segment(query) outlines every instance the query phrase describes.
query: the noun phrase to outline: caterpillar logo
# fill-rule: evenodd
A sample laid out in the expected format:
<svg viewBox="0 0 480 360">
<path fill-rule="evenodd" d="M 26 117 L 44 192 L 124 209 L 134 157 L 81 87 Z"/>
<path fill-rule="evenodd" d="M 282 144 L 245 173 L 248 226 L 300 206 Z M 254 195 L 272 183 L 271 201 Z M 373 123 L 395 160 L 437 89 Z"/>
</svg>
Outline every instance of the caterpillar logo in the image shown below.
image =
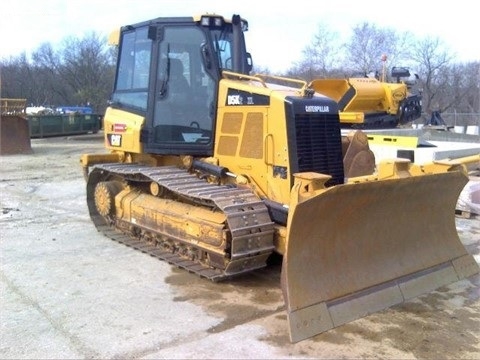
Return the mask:
<svg viewBox="0 0 480 360">
<path fill-rule="evenodd" d="M 115 147 L 121 147 L 122 143 L 122 135 L 114 134 L 108 134 L 107 138 L 108 138 L 109 145 Z"/>
<path fill-rule="evenodd" d="M 305 112 L 312 113 L 323 113 L 330 112 L 329 106 L 320 106 L 306 105 L 305 108 Z"/>
</svg>

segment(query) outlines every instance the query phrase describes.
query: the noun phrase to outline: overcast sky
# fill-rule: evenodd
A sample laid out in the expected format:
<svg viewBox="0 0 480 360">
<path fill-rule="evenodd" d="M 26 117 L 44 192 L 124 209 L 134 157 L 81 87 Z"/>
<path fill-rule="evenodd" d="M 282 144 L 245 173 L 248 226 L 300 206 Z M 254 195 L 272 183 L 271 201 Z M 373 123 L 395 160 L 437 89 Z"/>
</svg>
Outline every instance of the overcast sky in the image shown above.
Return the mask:
<svg viewBox="0 0 480 360">
<path fill-rule="evenodd" d="M 82 37 L 87 33 L 93 31 L 103 35 L 120 26 L 164 16 L 188 16 L 206 12 L 217 13 L 229 18 L 234 14 L 239 14 L 248 20 L 250 27 L 247 37 L 247 47 L 252 54 L 255 65 L 277 71 L 284 71 L 301 58 L 302 51 L 311 41 L 320 23 L 325 23 L 329 29 L 345 37 L 349 36 L 352 27 L 365 21 L 381 27 L 389 27 L 400 32 L 411 31 L 418 39 L 427 36 L 439 37 L 456 56 L 458 61 L 480 61 L 480 49 L 478 39 L 480 16 L 471 0 L 457 0 L 453 2 L 439 2 L 415 0 L 404 0 L 399 2 L 371 0 L 297 0 L 284 2 L 260 0 L 243 0 L 239 1 L 219 0 L 15 0 L 0 2 L 0 58 L 18 55 L 24 52 L 28 54 L 43 43 L 48 42 L 55 46 L 68 36 Z"/>
</svg>

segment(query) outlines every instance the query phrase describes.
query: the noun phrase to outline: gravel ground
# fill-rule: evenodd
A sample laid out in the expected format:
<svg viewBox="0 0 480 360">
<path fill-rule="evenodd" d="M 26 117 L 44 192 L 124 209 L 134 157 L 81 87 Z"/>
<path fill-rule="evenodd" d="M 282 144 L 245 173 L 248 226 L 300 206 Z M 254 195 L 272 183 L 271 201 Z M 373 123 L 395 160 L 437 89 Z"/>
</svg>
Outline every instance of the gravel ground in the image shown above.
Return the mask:
<svg viewBox="0 0 480 360">
<path fill-rule="evenodd" d="M 480 274 L 405 303 L 347 324 L 296 344 L 289 343 L 286 317 L 280 286 L 280 266 L 274 266 L 227 283 L 215 284 L 107 239 L 97 232 L 89 218 L 85 201 L 85 184 L 79 163 L 81 153 L 104 153 L 102 135 L 81 136 L 32 140 L 33 155 L 0 156 L 0 290 L 1 298 L 0 321 L 0 359 L 37 358 L 59 359 L 74 358 L 269 358 L 274 359 L 287 358 L 480 359 Z M 458 217 L 456 221 L 459 235 L 468 250 L 480 264 L 480 219 Z"/>
</svg>

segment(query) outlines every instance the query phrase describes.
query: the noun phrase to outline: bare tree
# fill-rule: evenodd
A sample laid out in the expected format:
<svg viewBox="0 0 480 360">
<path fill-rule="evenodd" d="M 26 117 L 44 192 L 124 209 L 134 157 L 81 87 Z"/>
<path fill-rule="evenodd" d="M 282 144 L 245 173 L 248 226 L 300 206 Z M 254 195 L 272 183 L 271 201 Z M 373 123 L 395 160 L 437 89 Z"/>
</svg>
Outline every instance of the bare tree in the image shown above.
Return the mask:
<svg viewBox="0 0 480 360">
<path fill-rule="evenodd" d="M 371 71 L 381 71 L 383 64 L 381 60 L 382 55 L 387 55 L 387 66 L 407 66 L 415 69 L 420 78 L 419 86 L 423 88 L 423 110 L 429 114 L 432 110 L 480 113 L 480 61 L 463 64 L 455 61 L 454 56 L 438 38 L 426 38 L 418 40 L 410 33 L 397 33 L 393 30 L 380 28 L 368 23 L 355 25 L 352 35 L 346 44 L 342 44 L 337 33 L 330 31 L 325 24 L 320 24 L 310 43 L 303 51 L 303 60 L 292 65 L 285 75 L 310 80 L 323 77 L 340 78 L 363 75 Z M 0 59 L 1 75 L 1 93 L 3 97 L 26 98 L 28 103 L 36 105 L 78 105 L 90 103 L 97 113 L 104 113 L 113 85 L 115 66 L 116 48 L 107 46 L 104 38 L 95 33 L 91 33 L 82 38 L 71 37 L 64 40 L 61 47 L 54 49 L 50 43 L 41 44 L 32 54 L 30 58 L 24 53 L 7 59 Z M 255 68 L 254 72 L 270 73 L 269 69 Z"/>
<path fill-rule="evenodd" d="M 49 42 L 41 45 L 33 52 L 29 61 L 25 54 L 15 58 L 0 61 L 3 70 L 2 87 L 2 96 L 26 98 L 29 103 L 36 105 L 80 105 L 90 104 L 99 114 L 104 112 L 112 88 L 115 68 L 114 61 L 115 51 L 105 45 L 107 40 L 93 32 L 81 39 L 73 37 L 65 39 L 61 48 L 54 50 Z"/>
<path fill-rule="evenodd" d="M 97 107 L 104 107 L 108 99 L 110 91 L 113 86 L 113 62 L 111 56 L 111 52 L 105 47 L 106 39 L 100 37 L 95 33 L 91 33 L 82 39 L 68 38 L 63 42 L 62 63 L 59 72 L 62 78 L 72 89 L 77 103 L 82 104 L 92 104 Z"/>
<path fill-rule="evenodd" d="M 265 74 L 274 75 L 270 72 L 272 71 L 267 67 L 258 66 L 254 65 L 252 70 L 251 72 L 252 76 L 254 74 Z"/>
<path fill-rule="evenodd" d="M 416 42 L 413 47 L 412 58 L 416 61 L 421 83 L 423 88 L 423 110 L 429 114 L 434 110 L 443 111 L 452 106 L 459 99 L 452 96 L 450 87 L 457 71 L 449 68 L 453 57 L 438 37 L 426 37 Z"/>
<path fill-rule="evenodd" d="M 385 28 L 380 28 L 373 24 L 366 22 L 353 26 L 352 36 L 345 46 L 346 52 L 346 59 L 345 66 L 358 75 L 365 75 L 371 72 L 381 73 L 386 65 L 385 71 L 389 68 L 383 61 L 388 60 L 389 64 L 399 63 L 404 59 L 406 53 L 405 48 L 411 35 L 407 33 L 400 34 L 391 29 Z"/>
<path fill-rule="evenodd" d="M 2 81 L 1 85 L 2 87 L 1 91 L 2 97 L 9 98 L 30 98 L 32 95 L 31 82 L 30 80 L 32 76 L 30 67 L 25 52 L 16 57 L 11 57 L 3 61 L 1 65 L 2 69 Z"/>
<path fill-rule="evenodd" d="M 458 102 L 453 105 L 454 109 L 457 111 L 472 113 L 480 113 L 480 62 L 470 62 L 472 63 L 460 64 L 453 64 L 457 69 L 458 74 L 457 91 L 458 95 L 456 97 Z"/>
<path fill-rule="evenodd" d="M 36 96 L 31 100 L 36 104 L 48 105 L 69 103 L 71 100 L 71 95 L 68 86 L 60 77 L 59 70 L 61 66 L 61 54 L 53 49 L 50 43 L 43 43 L 37 50 L 32 53 L 32 59 L 31 70 L 33 75 L 31 79 Z"/>
<path fill-rule="evenodd" d="M 320 23 L 316 32 L 310 44 L 306 46 L 303 52 L 303 58 L 296 66 L 295 71 L 303 75 L 308 80 L 321 77 L 327 77 L 339 64 L 338 58 L 340 54 L 339 37 L 338 33 L 330 31 L 324 23 Z"/>
</svg>

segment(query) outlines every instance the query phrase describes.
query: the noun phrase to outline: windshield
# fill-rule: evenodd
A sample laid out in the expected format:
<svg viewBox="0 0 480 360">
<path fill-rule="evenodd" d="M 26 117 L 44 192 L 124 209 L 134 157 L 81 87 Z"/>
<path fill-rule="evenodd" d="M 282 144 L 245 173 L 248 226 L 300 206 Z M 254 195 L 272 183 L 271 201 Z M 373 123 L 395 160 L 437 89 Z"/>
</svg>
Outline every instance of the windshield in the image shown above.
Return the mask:
<svg viewBox="0 0 480 360">
<path fill-rule="evenodd" d="M 233 46 L 233 39 L 231 26 L 229 26 L 224 29 L 220 30 L 212 30 L 211 33 L 212 40 L 214 47 L 215 52 L 217 53 L 219 65 L 221 69 L 229 70 L 233 70 L 232 52 Z"/>
</svg>

